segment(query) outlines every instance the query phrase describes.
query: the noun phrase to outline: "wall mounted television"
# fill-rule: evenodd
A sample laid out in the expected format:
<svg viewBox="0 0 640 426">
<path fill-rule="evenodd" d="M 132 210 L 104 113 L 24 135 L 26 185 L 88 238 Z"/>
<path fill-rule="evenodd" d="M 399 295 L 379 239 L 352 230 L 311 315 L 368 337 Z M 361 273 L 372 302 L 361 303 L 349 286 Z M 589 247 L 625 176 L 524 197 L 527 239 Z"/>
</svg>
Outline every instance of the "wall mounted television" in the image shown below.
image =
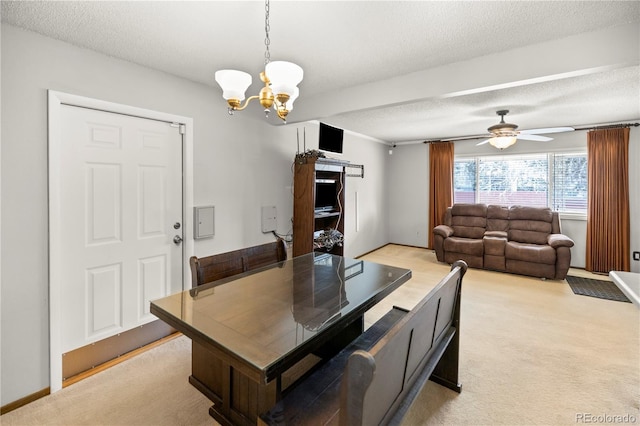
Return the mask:
<svg viewBox="0 0 640 426">
<path fill-rule="evenodd" d="M 321 151 L 334 153 L 339 154 L 343 154 L 343 136 L 344 130 L 338 128 L 330 126 L 324 123 L 320 123 L 319 134 L 319 150 Z"/>
</svg>

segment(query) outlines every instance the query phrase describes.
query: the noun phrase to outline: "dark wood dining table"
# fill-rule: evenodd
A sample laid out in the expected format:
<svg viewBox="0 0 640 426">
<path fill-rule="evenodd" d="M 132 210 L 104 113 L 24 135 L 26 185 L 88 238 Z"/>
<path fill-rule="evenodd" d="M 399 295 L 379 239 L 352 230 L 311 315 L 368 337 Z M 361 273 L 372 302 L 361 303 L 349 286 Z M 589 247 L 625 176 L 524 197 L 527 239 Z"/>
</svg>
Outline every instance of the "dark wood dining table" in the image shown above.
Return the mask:
<svg viewBox="0 0 640 426">
<path fill-rule="evenodd" d="M 221 424 L 256 424 L 259 414 L 267 411 L 282 397 L 282 375 L 310 354 L 325 358 L 330 357 L 363 332 L 365 312 L 412 277 L 410 270 L 323 253 L 310 253 L 259 269 L 207 284 L 151 302 L 151 312 L 192 340 L 192 373 L 189 382 L 214 403 L 208 412 Z"/>
</svg>

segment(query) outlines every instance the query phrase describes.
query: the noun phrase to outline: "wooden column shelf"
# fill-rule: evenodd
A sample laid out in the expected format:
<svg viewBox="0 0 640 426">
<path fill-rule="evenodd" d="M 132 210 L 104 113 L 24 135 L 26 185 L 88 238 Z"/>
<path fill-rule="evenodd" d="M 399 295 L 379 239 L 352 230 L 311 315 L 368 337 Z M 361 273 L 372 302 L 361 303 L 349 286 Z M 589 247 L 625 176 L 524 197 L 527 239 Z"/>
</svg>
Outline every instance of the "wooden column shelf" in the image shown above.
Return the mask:
<svg viewBox="0 0 640 426">
<path fill-rule="evenodd" d="M 298 155 L 295 160 L 294 171 L 293 245 L 292 253 L 294 257 L 315 251 L 320 251 L 342 256 L 344 251 L 342 244 L 336 244 L 330 249 L 319 247 L 318 238 L 321 233 L 329 233 L 335 230 L 344 236 L 345 180 L 346 176 L 345 169 L 352 166 L 349 162 L 307 155 Z M 357 167 L 363 170 L 363 165 Z"/>
</svg>

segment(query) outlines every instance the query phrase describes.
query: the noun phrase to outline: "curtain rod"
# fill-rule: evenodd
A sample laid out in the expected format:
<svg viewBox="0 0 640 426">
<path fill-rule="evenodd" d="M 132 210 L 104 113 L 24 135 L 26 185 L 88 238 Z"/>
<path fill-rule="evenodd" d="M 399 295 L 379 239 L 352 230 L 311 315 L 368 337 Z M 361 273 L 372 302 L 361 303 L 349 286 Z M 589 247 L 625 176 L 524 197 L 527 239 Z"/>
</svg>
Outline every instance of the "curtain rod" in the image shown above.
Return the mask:
<svg viewBox="0 0 640 426">
<path fill-rule="evenodd" d="M 640 123 L 636 122 L 637 123 L 626 123 L 603 125 L 593 125 L 585 127 L 573 127 L 574 131 L 595 130 L 600 130 L 620 128 L 633 127 L 639 127 Z M 466 140 L 478 139 L 492 137 L 489 135 L 475 135 L 471 136 L 465 136 L 449 138 L 441 138 L 434 140 L 425 140 L 421 143 L 425 144 L 445 142 L 452 142 Z"/>
<path fill-rule="evenodd" d="M 582 128 L 575 127 L 574 129 L 575 131 L 594 130 L 601 130 L 621 128 L 632 127 L 636 127 L 640 126 L 640 123 L 635 122 L 637 123 L 625 123 L 606 125 L 600 125 L 588 127 L 580 127 Z"/>
</svg>

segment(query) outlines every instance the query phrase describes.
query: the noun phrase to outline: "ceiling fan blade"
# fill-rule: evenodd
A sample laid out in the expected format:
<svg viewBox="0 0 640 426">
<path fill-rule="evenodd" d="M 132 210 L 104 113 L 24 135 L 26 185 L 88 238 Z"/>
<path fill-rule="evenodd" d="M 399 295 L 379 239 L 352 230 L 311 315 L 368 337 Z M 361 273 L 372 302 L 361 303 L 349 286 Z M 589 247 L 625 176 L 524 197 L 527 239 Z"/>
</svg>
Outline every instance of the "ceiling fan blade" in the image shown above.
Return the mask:
<svg viewBox="0 0 640 426">
<path fill-rule="evenodd" d="M 524 130 L 520 131 L 520 134 L 540 134 L 557 133 L 574 131 L 575 129 L 572 127 L 552 127 L 550 128 L 544 128 L 532 129 Z"/>
<path fill-rule="evenodd" d="M 488 142 L 492 139 L 488 139 L 486 140 L 485 140 L 476 144 L 476 146 L 485 145 L 483 144 L 490 143 Z"/>
<path fill-rule="evenodd" d="M 548 141 L 553 140 L 553 138 L 539 135 L 525 134 L 517 134 L 517 139 L 527 140 L 536 141 Z"/>
</svg>

